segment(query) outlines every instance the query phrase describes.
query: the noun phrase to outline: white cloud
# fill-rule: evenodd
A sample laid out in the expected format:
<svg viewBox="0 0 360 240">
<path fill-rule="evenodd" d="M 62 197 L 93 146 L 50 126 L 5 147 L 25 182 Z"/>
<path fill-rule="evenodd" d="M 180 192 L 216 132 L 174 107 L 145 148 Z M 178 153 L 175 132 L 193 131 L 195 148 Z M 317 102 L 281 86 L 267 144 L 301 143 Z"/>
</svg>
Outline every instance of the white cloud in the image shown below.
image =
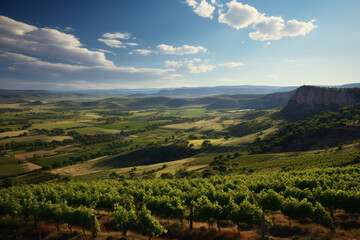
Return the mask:
<svg viewBox="0 0 360 240">
<path fill-rule="evenodd" d="M 201 46 L 194 46 L 184 45 L 180 47 L 174 47 L 170 45 L 162 44 L 161 44 L 156 47 L 156 53 L 160 54 L 169 55 L 178 55 L 191 54 L 206 53 L 207 51 L 207 49 Z"/>
<path fill-rule="evenodd" d="M 6 72 L 6 78 L 4 74 L 0 74 L 0 86 L 5 87 L 14 86 L 18 83 L 17 88 L 24 86 L 28 83 L 44 83 L 40 87 L 51 86 L 65 86 L 69 87 L 72 83 L 82 81 L 91 82 L 95 85 L 106 84 L 112 84 L 116 85 L 132 82 L 160 81 L 175 79 L 183 76 L 173 69 L 163 68 L 153 68 L 126 66 L 116 66 L 113 62 L 106 59 L 104 52 L 109 52 L 106 50 L 90 50 L 84 47 L 79 40 L 73 35 L 61 32 L 55 29 L 47 28 L 40 28 L 16 21 L 4 16 L 0 16 L 0 56 L 1 66 L 0 73 Z M 134 45 L 132 42 L 128 45 Z"/>
<path fill-rule="evenodd" d="M 186 60 L 184 61 L 167 61 L 165 62 L 165 66 L 169 68 L 172 68 L 178 72 L 183 73 L 188 73 L 195 74 L 207 72 L 211 71 L 216 68 L 215 66 L 203 63 L 199 64 L 194 64 L 196 63 L 192 60 Z"/>
<path fill-rule="evenodd" d="M 213 16 L 212 15 L 215 9 L 215 7 L 210 4 L 205 0 L 201 0 L 200 4 L 194 9 L 194 13 L 198 14 L 199 16 L 212 19 Z"/>
<path fill-rule="evenodd" d="M 246 64 L 244 64 L 240 62 L 225 62 L 227 63 L 218 64 L 219 66 L 232 68 L 241 67 L 245 65 Z"/>
<path fill-rule="evenodd" d="M 74 30 L 70 27 L 66 27 L 62 30 L 65 31 L 72 31 Z"/>
<path fill-rule="evenodd" d="M 216 0 L 210 0 L 211 4 L 204 0 L 200 2 L 193 0 L 186 0 L 186 3 L 194 9 L 193 11 L 200 16 L 205 17 L 212 18 L 216 6 L 220 8 L 218 12 L 218 22 L 226 24 L 238 30 L 244 28 L 251 27 L 254 31 L 249 34 L 250 39 L 254 40 L 263 41 L 279 40 L 285 37 L 305 36 L 318 26 L 314 25 L 315 20 L 306 22 L 294 19 L 286 22 L 282 17 L 271 16 L 267 16 L 263 13 L 260 13 L 255 7 L 233 0 L 230 2 L 226 3 L 226 12 L 221 4 L 218 4 Z M 264 45 L 268 47 L 268 44 Z"/>
<path fill-rule="evenodd" d="M 167 67 L 171 67 L 178 68 L 184 65 L 183 64 L 181 61 L 165 61 L 165 66 Z"/>
<path fill-rule="evenodd" d="M 139 44 L 132 42 L 127 42 L 124 44 L 131 46 L 138 46 Z"/>
<path fill-rule="evenodd" d="M 195 7 L 199 4 L 194 0 L 186 0 L 186 2 L 184 3 L 186 3 L 190 6 L 194 8 L 197 8 Z"/>
<path fill-rule="evenodd" d="M 290 20 L 285 23 L 281 17 L 267 17 L 263 16 L 260 21 L 254 24 L 253 27 L 256 31 L 249 34 L 249 37 L 253 40 L 266 41 L 283 39 L 281 38 L 286 37 L 304 36 L 310 33 L 316 27 L 313 20 L 308 22 L 302 22 L 295 20 Z"/>
<path fill-rule="evenodd" d="M 308 22 L 301 22 L 294 19 L 288 21 L 284 28 L 284 33 L 285 31 L 286 36 L 292 37 L 297 36 L 304 36 L 310 33 L 313 29 L 317 28 L 316 24 L 315 26 L 314 24 L 315 20 L 312 20 Z"/>
<path fill-rule="evenodd" d="M 25 62 L 38 61 L 38 59 L 36 58 L 27 56 L 20 54 L 9 52 L 0 52 L 0 61 L 9 62 Z"/>
<path fill-rule="evenodd" d="M 121 41 L 114 39 L 98 39 L 98 41 L 100 41 L 106 44 L 107 46 L 115 48 L 126 48 L 126 47 Z"/>
<path fill-rule="evenodd" d="M 192 60 L 197 63 L 202 62 L 202 59 L 198 58 L 193 58 Z"/>
<path fill-rule="evenodd" d="M 102 38 L 99 38 L 98 41 L 100 41 L 104 43 L 108 46 L 114 48 L 126 48 L 126 46 L 138 46 L 138 44 L 133 42 L 123 42 L 117 39 L 120 39 L 127 40 L 131 38 L 131 34 L 129 33 L 124 33 L 116 32 L 114 33 L 106 33 L 102 35 Z"/>
<path fill-rule="evenodd" d="M 113 33 L 106 33 L 102 35 L 103 38 L 112 39 L 129 39 L 131 38 L 131 34 L 129 33 L 124 33 L 117 32 Z"/>
<path fill-rule="evenodd" d="M 182 55 L 191 54 L 206 53 L 207 49 L 201 46 L 195 46 L 185 45 L 178 47 L 174 47 L 170 45 L 163 44 L 159 44 L 154 50 L 140 49 L 136 49 L 128 53 L 131 55 L 136 54 L 137 54 L 148 56 L 152 54 L 153 53 L 161 55 Z"/>
<path fill-rule="evenodd" d="M 238 29 L 245 28 L 254 23 L 257 22 L 259 17 L 260 17 L 260 13 L 253 7 L 246 4 L 239 3 L 235 0 L 232 1 L 226 4 L 228 7 L 228 11 L 225 13 L 219 13 L 218 21 L 221 23 L 224 23 L 236 29 Z"/>
<path fill-rule="evenodd" d="M 112 66 L 114 63 L 106 59 L 104 53 L 97 51 L 92 51 L 83 47 L 79 40 L 73 35 L 61 32 L 55 29 L 47 28 L 40 28 L 16 21 L 4 16 L 0 16 L 0 49 L 7 51 L 18 52 L 29 54 L 36 56 L 51 58 L 84 65 L 95 65 Z"/>
<path fill-rule="evenodd" d="M 106 53 L 109 53 L 114 54 L 114 53 L 108 50 L 101 49 L 97 48 L 93 48 L 94 50 Z"/>
<path fill-rule="evenodd" d="M 29 57 L 24 55 L 7 52 L 2 52 L 0 55 L 0 61 L 5 61 L 10 64 L 7 70 L 11 72 L 24 72 L 58 79 L 60 76 L 62 80 L 73 80 L 75 79 L 80 80 L 93 81 L 97 82 L 100 78 L 104 82 L 135 80 L 140 81 L 164 78 L 170 79 L 182 76 L 174 72 L 174 69 L 146 68 L 141 68 L 122 66 L 84 66 L 61 63 L 53 63 L 44 61 L 37 58 Z"/>
<path fill-rule="evenodd" d="M 154 52 L 152 50 L 142 49 L 136 49 L 129 53 L 131 55 L 134 53 L 146 56 L 150 55 L 150 54 Z"/>
<path fill-rule="evenodd" d="M 223 7 L 223 4 L 217 2 L 217 0 L 211 0 L 211 4 L 214 5 L 215 5 L 219 7 Z"/>
<path fill-rule="evenodd" d="M 194 0 L 187 0 L 184 2 L 190 6 L 190 7 L 194 8 L 193 12 L 202 17 L 213 19 L 213 13 L 215 9 L 215 7 L 207 2 L 207 0 L 201 0 L 200 3 Z M 211 0 L 212 4 L 215 4 L 216 2 L 217 1 Z"/>
</svg>

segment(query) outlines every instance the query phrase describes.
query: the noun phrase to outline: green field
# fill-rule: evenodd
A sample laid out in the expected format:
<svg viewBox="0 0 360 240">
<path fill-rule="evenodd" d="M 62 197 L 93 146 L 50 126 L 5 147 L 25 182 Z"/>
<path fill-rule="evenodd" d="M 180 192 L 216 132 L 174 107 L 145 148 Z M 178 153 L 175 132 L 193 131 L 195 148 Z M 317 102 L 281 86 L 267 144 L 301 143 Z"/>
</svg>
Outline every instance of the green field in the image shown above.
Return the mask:
<svg viewBox="0 0 360 240">
<path fill-rule="evenodd" d="M 43 158 L 32 160 L 30 161 L 33 163 L 42 166 L 51 166 L 55 163 L 57 162 L 62 163 L 63 161 L 67 161 L 71 158 L 69 157 L 79 157 L 83 155 L 86 155 L 90 152 L 79 152 L 75 153 L 72 153 L 61 155 L 56 156 L 52 157 Z"/>
<path fill-rule="evenodd" d="M 113 129 L 108 129 L 100 127 L 87 127 L 83 128 L 80 128 L 72 130 L 70 131 L 75 131 L 81 134 L 102 134 L 102 133 L 106 134 L 110 134 L 119 133 L 120 131 L 121 130 Z"/>
<path fill-rule="evenodd" d="M 42 135 L 38 135 L 36 136 L 26 136 L 9 138 L 0 140 L 0 144 L 4 144 L 13 142 L 33 142 L 37 140 L 40 140 L 46 142 L 50 142 L 54 140 L 59 141 L 61 141 L 67 139 L 72 139 L 72 137 L 68 136 L 52 136 Z"/>
<path fill-rule="evenodd" d="M 129 130 L 143 128 L 149 125 L 149 123 L 145 122 L 133 122 L 135 121 L 130 122 L 126 121 L 126 122 L 117 123 L 115 124 L 103 125 L 99 125 L 100 128 L 110 129 L 119 130 Z"/>
<path fill-rule="evenodd" d="M 86 127 L 90 125 L 84 123 L 73 120 L 68 120 L 66 121 L 48 121 L 40 123 L 37 123 L 32 125 L 32 129 L 44 129 L 51 130 L 55 128 L 59 128 L 66 129 L 73 128 Z"/>
<path fill-rule="evenodd" d="M 19 163 L 17 159 L 12 158 L 4 156 L 0 157 L 0 178 L 3 177 L 15 175 L 26 172 L 27 170 L 27 169 L 24 163 L 22 162 Z"/>
</svg>

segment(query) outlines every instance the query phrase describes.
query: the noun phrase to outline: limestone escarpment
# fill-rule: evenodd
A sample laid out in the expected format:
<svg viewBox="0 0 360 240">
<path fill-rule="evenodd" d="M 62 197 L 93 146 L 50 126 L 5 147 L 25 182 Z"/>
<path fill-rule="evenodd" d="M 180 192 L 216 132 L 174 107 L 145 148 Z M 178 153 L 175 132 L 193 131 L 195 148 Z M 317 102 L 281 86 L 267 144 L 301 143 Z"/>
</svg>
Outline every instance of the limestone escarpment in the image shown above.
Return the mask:
<svg viewBox="0 0 360 240">
<path fill-rule="evenodd" d="M 292 100 L 299 104 L 305 104 L 310 107 L 313 107 L 318 105 L 327 106 L 333 106 L 335 105 L 341 107 L 348 106 L 356 103 L 358 97 L 350 91 L 354 89 L 345 89 L 327 88 L 307 86 L 304 86 L 297 89 L 291 100 Z"/>
<path fill-rule="evenodd" d="M 360 88 L 349 88 L 345 89 L 331 88 L 308 86 L 302 86 L 296 90 L 295 94 L 292 96 L 287 104 L 280 113 L 283 117 L 289 120 L 296 120 L 303 119 L 307 117 L 325 110 L 335 110 L 341 107 L 345 107 L 356 104 L 360 101 Z"/>
</svg>

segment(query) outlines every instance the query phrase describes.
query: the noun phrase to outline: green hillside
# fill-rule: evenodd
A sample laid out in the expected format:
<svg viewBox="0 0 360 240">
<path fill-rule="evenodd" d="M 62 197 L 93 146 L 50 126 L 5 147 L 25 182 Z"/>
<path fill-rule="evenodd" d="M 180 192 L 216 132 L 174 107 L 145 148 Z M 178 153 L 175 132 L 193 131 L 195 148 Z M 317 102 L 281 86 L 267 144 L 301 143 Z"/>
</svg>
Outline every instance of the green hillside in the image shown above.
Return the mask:
<svg viewBox="0 0 360 240">
<path fill-rule="evenodd" d="M 322 114 L 312 116 L 304 120 L 299 120 L 295 122 L 289 122 L 284 124 L 279 127 L 279 130 L 267 136 L 253 148 L 254 152 L 277 151 L 291 151 L 296 150 L 296 151 L 320 148 L 323 148 L 327 146 L 335 146 L 342 143 L 351 142 L 360 138 L 360 109 L 344 109 L 340 109 L 336 112 L 330 111 L 323 112 Z"/>
</svg>

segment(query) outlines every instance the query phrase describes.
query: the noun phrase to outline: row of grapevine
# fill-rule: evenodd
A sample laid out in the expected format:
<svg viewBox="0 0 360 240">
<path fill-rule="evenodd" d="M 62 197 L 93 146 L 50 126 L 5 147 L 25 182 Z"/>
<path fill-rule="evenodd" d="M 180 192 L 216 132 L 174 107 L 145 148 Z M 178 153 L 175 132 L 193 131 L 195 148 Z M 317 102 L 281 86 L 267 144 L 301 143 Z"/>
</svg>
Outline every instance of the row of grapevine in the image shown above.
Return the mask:
<svg viewBox="0 0 360 240">
<path fill-rule="evenodd" d="M 191 229 L 193 220 L 207 222 L 211 225 L 216 222 L 219 229 L 221 220 L 230 220 L 236 225 L 243 223 L 255 225 L 260 225 L 260 221 L 263 211 L 280 211 L 290 219 L 310 218 L 315 222 L 333 230 L 333 212 L 337 209 L 341 209 L 347 212 L 360 213 L 360 167 L 344 167 L 280 173 L 225 176 L 215 176 L 210 178 L 178 179 L 139 179 L 119 181 L 113 180 L 103 180 L 84 182 L 49 183 L 34 185 L 26 185 L 0 189 L 0 215 L 8 214 L 13 217 L 20 216 L 27 217 L 31 215 L 38 219 L 47 221 L 51 220 L 57 224 L 67 223 L 70 227 L 75 224 L 87 229 L 92 211 L 91 209 L 104 210 L 112 212 L 119 227 L 125 234 L 127 230 L 136 231 L 154 237 L 166 232 L 154 217 L 188 219 Z M 81 216 L 88 216 L 80 220 Z M 75 208 L 72 206 L 85 206 Z"/>
<path fill-rule="evenodd" d="M 54 204 L 50 202 L 39 202 L 33 199 L 17 199 L 12 197 L 8 195 L 3 195 L 5 196 L 0 196 L 0 215 L 4 215 L 9 214 L 13 218 L 17 217 L 22 216 L 27 220 L 31 216 L 33 216 L 34 222 L 34 226 L 36 227 L 38 221 L 43 220 L 47 222 L 53 221 L 59 231 L 59 225 L 66 224 L 71 232 L 73 226 L 81 226 L 85 235 L 85 229 L 88 229 L 92 227 L 92 221 L 93 210 L 89 208 L 82 206 L 77 208 L 73 208 L 67 205 L 66 202 L 59 204 Z M 96 218 L 94 218 L 95 222 L 94 223 L 96 231 L 99 232 L 100 230 L 100 226 Z"/>
</svg>

